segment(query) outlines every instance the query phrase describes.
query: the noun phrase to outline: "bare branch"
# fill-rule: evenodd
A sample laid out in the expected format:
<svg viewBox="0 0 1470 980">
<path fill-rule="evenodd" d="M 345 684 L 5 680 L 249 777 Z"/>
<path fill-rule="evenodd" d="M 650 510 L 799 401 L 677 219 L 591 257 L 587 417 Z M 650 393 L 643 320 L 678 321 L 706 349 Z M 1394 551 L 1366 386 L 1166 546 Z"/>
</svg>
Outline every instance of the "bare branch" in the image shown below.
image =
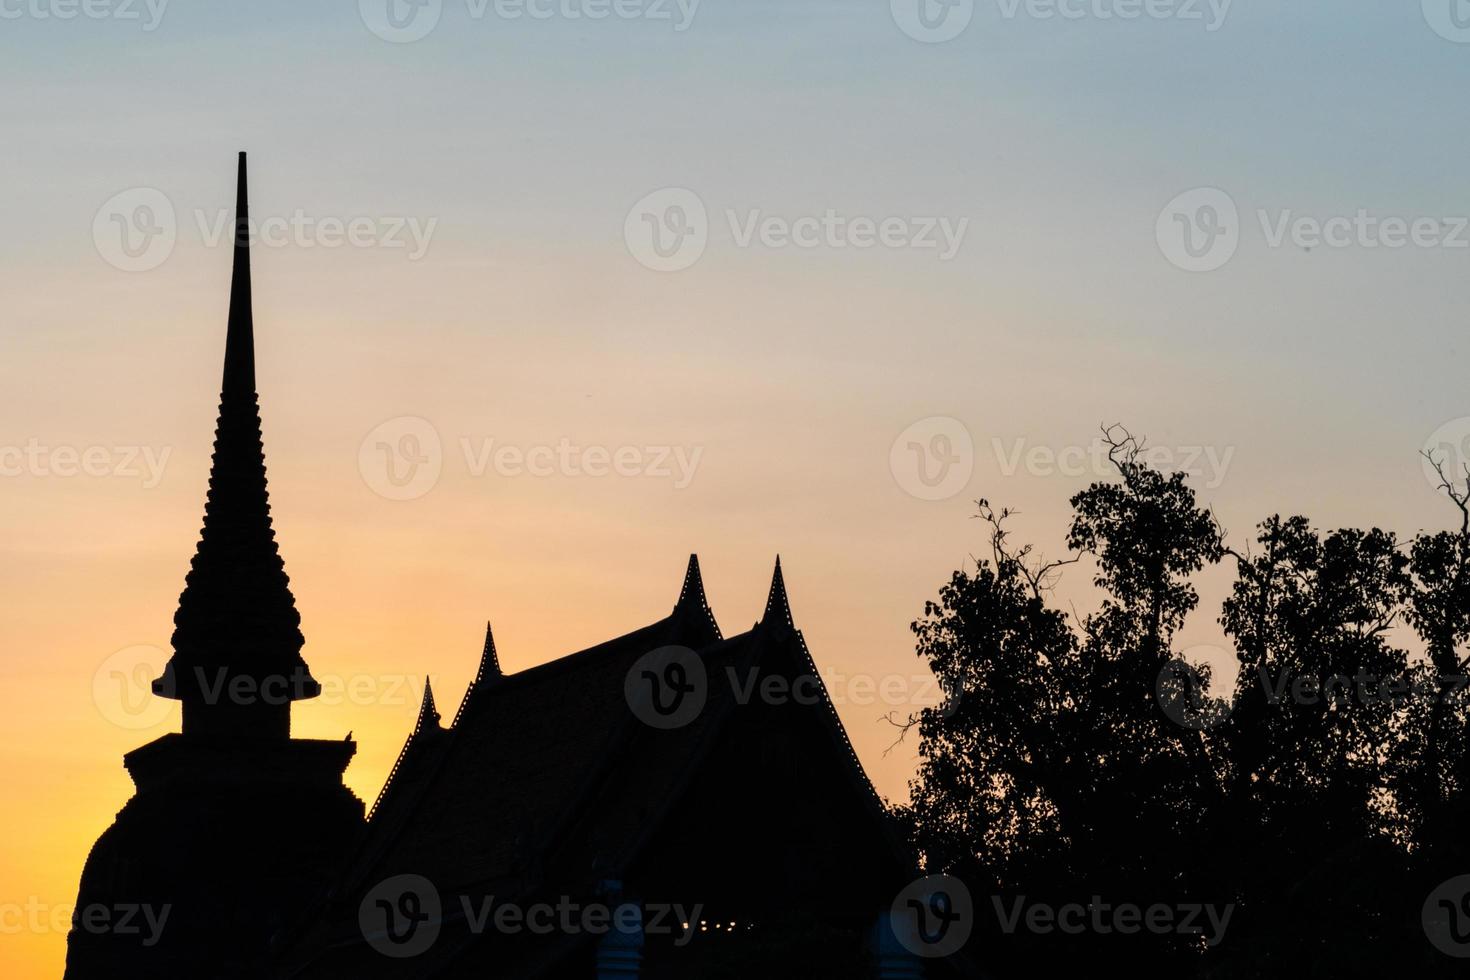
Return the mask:
<svg viewBox="0 0 1470 980">
<path fill-rule="evenodd" d="M 1004 507 L 997 513 L 987 499 L 982 498 L 977 503 L 979 511 L 978 517 L 990 525 L 991 548 L 996 565 L 1014 568 L 1026 582 L 1034 597 L 1040 599 L 1055 588 L 1060 579 L 1060 569 L 1082 560 L 1080 555 L 1065 559 L 1046 561 L 1040 558 L 1030 561 L 1034 548 L 1032 544 L 1027 544 L 1017 549 L 1009 549 L 1006 543 L 1009 533 L 1004 526 L 1005 521 L 1020 512 Z"/>
<path fill-rule="evenodd" d="M 1461 513 L 1462 521 L 1460 532 L 1462 536 L 1470 535 L 1470 463 L 1464 464 L 1466 480 L 1464 490 L 1457 489 L 1456 483 L 1446 475 L 1443 460 L 1436 458 L 1432 450 L 1422 450 L 1421 455 L 1433 469 L 1440 481 L 1438 487 L 1455 505 Z"/>
</svg>

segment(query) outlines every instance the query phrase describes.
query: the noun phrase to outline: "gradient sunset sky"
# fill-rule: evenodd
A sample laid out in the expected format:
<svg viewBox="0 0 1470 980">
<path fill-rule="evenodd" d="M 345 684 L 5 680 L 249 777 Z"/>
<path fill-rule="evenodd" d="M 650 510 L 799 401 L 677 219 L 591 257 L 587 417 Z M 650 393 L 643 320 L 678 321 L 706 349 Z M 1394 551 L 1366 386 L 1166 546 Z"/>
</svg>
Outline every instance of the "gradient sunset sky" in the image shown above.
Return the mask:
<svg viewBox="0 0 1470 980">
<path fill-rule="evenodd" d="M 626 0 L 600 20 L 598 0 L 510 3 L 445 0 L 322 3 L 107 0 L 0 0 L 0 220 L 0 672 L 0 756 L 6 785 L 0 853 L 0 974 L 18 980 L 60 976 L 69 909 L 88 848 L 132 792 L 121 754 L 178 727 L 177 705 L 148 703 L 135 683 L 166 660 L 173 613 L 200 527 L 223 348 L 235 151 L 250 150 L 252 213 L 287 230 L 253 249 L 260 391 L 276 527 L 304 623 L 306 659 L 333 696 L 295 707 L 296 735 L 359 741 L 347 782 L 370 804 L 411 726 L 425 674 L 450 717 L 475 667 L 487 618 L 508 671 L 535 665 L 662 618 L 672 607 L 689 552 L 700 553 L 711 604 L 727 635 L 759 617 L 776 553 L 781 553 L 794 611 L 878 791 L 902 800 L 916 755 L 880 717 L 933 699 L 907 627 L 950 574 L 984 550 L 974 499 L 1021 508 L 1016 534 L 1061 555 L 1070 495 L 1103 474 L 1088 451 L 1101 422 L 1124 422 L 1193 479 L 1238 542 L 1270 512 L 1304 512 L 1324 526 L 1438 527 L 1450 519 L 1416 456 L 1427 445 L 1470 460 L 1470 400 L 1464 341 L 1470 286 L 1469 130 L 1470 36 L 1444 2 L 1155 1 L 1169 16 L 1124 17 L 1131 0 L 960 0 L 916 20 L 917 0 Z M 664 272 L 639 230 L 690 228 L 701 246 Z M 1222 645 L 1212 578 L 1184 646 Z M 533 472 L 496 449 L 581 459 Z M 824 227 L 811 246 L 782 243 L 781 226 Z M 1058 598 L 1087 603 L 1086 571 L 1073 570 Z M 1302 218 L 1331 222 L 1346 236 L 1316 244 Z M 595 476 L 597 451 L 623 460 L 623 472 Z M 893 232 L 863 247 L 863 223 Z M 358 244 L 331 244 L 357 218 Z M 939 229 L 963 230 L 948 256 Z"/>
</svg>

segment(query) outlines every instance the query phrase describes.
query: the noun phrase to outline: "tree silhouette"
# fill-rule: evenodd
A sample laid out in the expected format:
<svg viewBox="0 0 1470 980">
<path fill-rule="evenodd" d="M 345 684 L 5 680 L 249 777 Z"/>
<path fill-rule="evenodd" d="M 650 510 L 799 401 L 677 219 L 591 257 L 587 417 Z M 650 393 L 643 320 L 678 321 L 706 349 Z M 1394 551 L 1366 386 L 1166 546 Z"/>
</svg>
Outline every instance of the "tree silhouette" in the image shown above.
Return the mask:
<svg viewBox="0 0 1470 980">
<path fill-rule="evenodd" d="M 1464 832 L 1470 765 L 1463 675 L 1470 634 L 1470 492 L 1430 459 L 1461 519 L 1456 530 L 1420 533 L 1406 542 L 1382 528 L 1318 531 L 1305 516 L 1271 516 L 1239 550 L 1179 474 L 1147 466 L 1143 441 L 1116 425 L 1102 431 L 1116 475 L 1073 496 L 1067 559 L 1045 563 L 1009 540 L 1007 511 L 979 501 L 990 556 L 954 574 L 913 626 L 917 649 L 951 698 L 899 724 L 919 732 L 920 765 L 904 815 L 924 866 L 965 880 L 976 895 L 977 925 L 999 974 L 1104 969 L 1139 976 L 1317 976 L 1450 975 L 1460 962 L 1431 945 L 1420 911 L 1435 886 L 1470 868 Z M 986 913 L 1019 899 L 1025 903 L 1230 908 L 1225 941 L 1174 928 L 1037 930 Z M 1235 576 L 1218 618 L 1241 666 L 1228 699 L 1209 689 L 1209 667 L 1180 661 L 1175 638 L 1199 602 L 1195 576 L 1223 560 Z M 1086 615 L 1056 609 L 1052 589 L 1069 564 L 1090 566 L 1100 601 Z"/>
</svg>

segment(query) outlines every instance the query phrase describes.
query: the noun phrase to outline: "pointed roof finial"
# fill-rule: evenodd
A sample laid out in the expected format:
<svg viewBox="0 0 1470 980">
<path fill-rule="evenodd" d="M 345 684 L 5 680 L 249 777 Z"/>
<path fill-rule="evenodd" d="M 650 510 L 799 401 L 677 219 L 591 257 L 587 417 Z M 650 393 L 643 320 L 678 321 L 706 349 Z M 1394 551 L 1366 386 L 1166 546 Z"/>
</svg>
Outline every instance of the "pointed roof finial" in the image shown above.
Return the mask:
<svg viewBox="0 0 1470 980">
<path fill-rule="evenodd" d="M 793 622 L 779 555 L 776 559 L 775 567 L 767 603 L 760 625 L 776 624 L 792 627 Z"/>
<path fill-rule="evenodd" d="M 499 660 L 493 634 L 492 624 L 487 620 L 484 644 L 479 665 L 475 676 L 470 683 L 451 723 L 451 728 L 457 729 L 466 711 L 476 697 L 477 693 L 504 676 Z"/>
<path fill-rule="evenodd" d="M 254 354 L 252 293 L 249 245 L 250 241 L 246 153 L 241 151 L 238 157 L 236 215 L 233 255 L 233 268 L 222 389 L 227 394 L 253 395 L 256 390 Z"/>
<path fill-rule="evenodd" d="M 675 610 L 691 608 L 703 610 L 708 608 L 697 554 L 691 554 L 688 563 L 683 583 L 676 605 Z"/>
<path fill-rule="evenodd" d="M 400 778 L 412 779 L 421 778 L 422 768 L 410 761 L 425 758 L 424 753 L 429 751 L 431 746 L 444 744 L 429 735 L 440 736 L 444 734 L 432 690 L 431 678 L 426 676 L 423 697 L 419 714 L 414 727 L 408 736 L 383 786 L 368 813 L 368 821 L 372 820 L 398 785 Z"/>
<path fill-rule="evenodd" d="M 671 617 L 687 629 L 691 627 L 695 631 L 679 642 L 692 642 L 688 636 L 700 637 L 705 642 L 722 639 L 722 634 L 706 598 L 699 561 L 697 554 L 691 554 L 681 590 Z"/>
<path fill-rule="evenodd" d="M 485 638 L 479 667 L 473 684 L 478 685 L 486 681 L 503 676 L 503 672 L 499 662 L 491 622 L 487 620 L 486 625 Z"/>
<path fill-rule="evenodd" d="M 438 729 L 441 716 L 437 710 L 431 684 L 431 679 L 426 676 L 424 693 L 420 711 L 413 734 L 416 736 L 430 728 Z"/>
</svg>

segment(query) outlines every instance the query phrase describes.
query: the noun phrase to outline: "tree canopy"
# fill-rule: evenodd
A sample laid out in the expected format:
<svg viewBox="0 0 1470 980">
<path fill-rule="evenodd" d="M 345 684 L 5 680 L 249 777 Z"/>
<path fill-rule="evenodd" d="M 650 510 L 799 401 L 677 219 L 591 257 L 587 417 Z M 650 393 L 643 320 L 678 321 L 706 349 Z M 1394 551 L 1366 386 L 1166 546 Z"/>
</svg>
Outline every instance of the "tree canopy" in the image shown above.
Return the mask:
<svg viewBox="0 0 1470 980">
<path fill-rule="evenodd" d="M 1457 519 L 1448 529 L 1402 538 L 1383 528 L 1321 530 L 1305 516 L 1267 516 L 1247 542 L 1233 541 L 1179 473 L 1158 472 L 1145 462 L 1142 441 L 1116 426 L 1103 430 L 1115 475 L 1074 495 L 1066 559 L 1045 562 L 1010 538 L 1010 511 L 979 500 L 989 555 L 954 573 L 913 625 L 917 649 L 950 697 L 901 724 L 917 729 L 920 764 L 903 817 L 927 871 L 959 877 L 974 895 L 978 947 L 999 975 L 1049 975 L 1062 970 L 1120 970 L 1122 975 L 1195 977 L 1451 975 L 1470 957 L 1470 885 L 1444 884 L 1470 869 L 1464 833 L 1470 764 L 1465 676 L 1470 618 L 1470 474 L 1451 474 L 1429 459 Z M 1222 565 L 1232 579 L 1217 619 L 1240 667 L 1233 691 L 1211 684 L 1209 666 L 1181 658 L 1179 631 L 1201 603 L 1195 584 L 1203 569 Z M 1099 600 L 1089 612 L 1058 608 L 1054 586 L 1073 567 L 1091 569 Z M 1058 910 L 1080 905 L 1069 930 L 1019 915 L 1027 906 Z M 1180 928 L 1184 909 L 1226 917 L 1218 928 Z M 1138 907 L 1143 918 L 1130 930 L 1118 907 Z"/>
</svg>

